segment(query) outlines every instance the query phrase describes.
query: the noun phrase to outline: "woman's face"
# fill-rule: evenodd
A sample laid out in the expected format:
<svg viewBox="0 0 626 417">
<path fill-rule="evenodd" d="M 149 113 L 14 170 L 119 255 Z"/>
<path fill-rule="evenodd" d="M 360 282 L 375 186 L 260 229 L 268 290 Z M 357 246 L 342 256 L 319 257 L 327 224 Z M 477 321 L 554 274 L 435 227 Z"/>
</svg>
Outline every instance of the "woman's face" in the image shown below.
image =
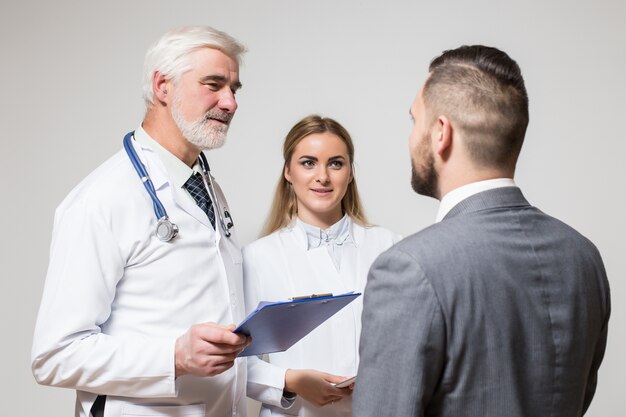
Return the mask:
<svg viewBox="0 0 626 417">
<path fill-rule="evenodd" d="M 336 135 L 329 132 L 312 134 L 301 140 L 295 148 L 289 164 L 285 167 L 284 176 L 292 185 L 296 196 L 298 207 L 298 217 L 306 223 L 322 228 L 328 228 L 343 217 L 341 202 L 352 179 L 352 174 L 347 145 Z"/>
</svg>

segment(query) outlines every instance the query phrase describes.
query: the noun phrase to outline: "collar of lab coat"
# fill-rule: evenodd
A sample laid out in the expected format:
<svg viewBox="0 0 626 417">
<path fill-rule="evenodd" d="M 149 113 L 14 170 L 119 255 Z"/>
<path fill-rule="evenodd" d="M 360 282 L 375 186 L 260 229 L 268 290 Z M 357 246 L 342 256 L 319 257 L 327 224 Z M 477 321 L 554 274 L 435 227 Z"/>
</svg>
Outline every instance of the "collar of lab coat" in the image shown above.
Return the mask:
<svg viewBox="0 0 626 417">
<path fill-rule="evenodd" d="M 286 233 L 291 233 L 293 237 L 296 241 L 298 246 L 302 247 L 305 251 L 315 248 L 315 246 L 310 247 L 305 229 L 297 223 L 297 217 L 294 217 L 286 228 L 282 231 Z M 346 216 L 346 227 L 348 231 L 347 235 L 342 243 L 348 242 L 352 243 L 356 247 L 358 247 L 362 241 L 364 233 L 363 227 L 356 224 L 354 222 L 350 216 Z"/>
<path fill-rule="evenodd" d="M 134 142 L 141 150 L 138 154 L 139 158 L 144 165 L 156 190 L 159 190 L 169 182 L 169 178 L 165 166 L 154 150 L 154 146 L 155 142 L 140 125 L 134 132 Z M 146 157 L 147 152 L 153 156 L 151 157 Z"/>
<path fill-rule="evenodd" d="M 141 148 L 141 152 L 138 152 L 139 157 L 149 174 L 156 191 L 162 190 L 169 184 L 174 201 L 179 207 L 188 213 L 205 226 L 213 230 L 213 228 L 206 214 L 197 205 L 191 196 L 180 185 L 180 187 L 170 178 L 170 174 L 158 153 L 154 149 L 158 144 L 145 131 L 140 125 L 135 131 L 135 143 Z M 190 176 L 193 170 L 187 167 L 189 173 L 184 180 Z M 184 172 L 178 177 L 185 177 Z M 150 157 L 145 156 L 150 155 Z"/>
</svg>

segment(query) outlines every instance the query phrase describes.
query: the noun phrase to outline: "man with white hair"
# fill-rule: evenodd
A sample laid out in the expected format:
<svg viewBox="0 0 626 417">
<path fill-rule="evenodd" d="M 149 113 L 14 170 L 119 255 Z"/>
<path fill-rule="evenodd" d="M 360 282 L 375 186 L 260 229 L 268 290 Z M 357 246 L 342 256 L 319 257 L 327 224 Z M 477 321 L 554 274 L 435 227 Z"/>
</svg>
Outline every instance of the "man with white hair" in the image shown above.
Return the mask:
<svg viewBox="0 0 626 417">
<path fill-rule="evenodd" d="M 143 123 L 124 138 L 124 148 L 83 180 L 66 198 L 56 211 L 49 267 L 33 341 L 32 368 L 37 382 L 77 390 L 76 416 L 120 416 L 124 415 L 161 416 L 246 416 L 245 394 L 246 362 L 235 358 L 247 345 L 250 339 L 232 332 L 235 324 L 243 319 L 241 255 L 224 196 L 212 178 L 203 151 L 222 146 L 237 105 L 235 94 L 240 87 L 239 60 L 245 48 L 229 35 L 208 27 L 195 26 L 177 29 L 165 34 L 146 54 L 144 92 L 147 109 Z"/>
</svg>

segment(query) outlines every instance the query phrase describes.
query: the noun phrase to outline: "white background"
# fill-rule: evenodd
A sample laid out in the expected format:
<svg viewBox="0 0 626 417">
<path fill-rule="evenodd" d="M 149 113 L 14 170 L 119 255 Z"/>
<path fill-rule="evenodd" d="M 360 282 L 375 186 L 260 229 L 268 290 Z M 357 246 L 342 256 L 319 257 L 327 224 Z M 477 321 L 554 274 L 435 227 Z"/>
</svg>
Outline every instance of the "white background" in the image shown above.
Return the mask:
<svg viewBox="0 0 626 417">
<path fill-rule="evenodd" d="M 613 307 L 608 347 L 590 417 L 626 416 L 625 396 L 626 286 L 623 279 L 626 271 L 624 206 L 626 202 L 623 123 L 626 116 L 626 6 L 622 0 L 569 1 L 390 1 L 291 0 L 255 1 L 54 1 L 0 0 L 0 104 L 2 197 L 0 256 L 2 270 L 0 307 L 3 367 L 0 382 L 0 416 L 70 416 L 74 411 L 72 391 L 38 386 L 31 375 L 29 358 L 32 334 L 46 271 L 54 208 L 83 177 L 120 148 L 123 134 L 137 127 L 144 113 L 141 91 L 143 54 L 150 44 L 169 28 L 192 24 L 209 24 L 230 33 L 250 48 L 240 72 L 244 88 L 238 95 L 239 106 L 226 147 L 210 154 L 213 171 L 226 192 L 242 243 L 253 241 L 262 226 L 281 167 L 281 143 L 288 130 L 300 117 L 315 112 L 338 119 L 352 134 L 355 142 L 357 178 L 370 220 L 407 236 L 433 222 L 438 202 L 412 193 L 407 141 L 411 126 L 407 111 L 427 73 L 428 62 L 444 50 L 464 44 L 482 43 L 502 48 L 520 63 L 530 96 L 531 119 L 516 178 L 530 202 L 573 226 L 597 244 L 604 259 L 612 288 Z"/>
</svg>

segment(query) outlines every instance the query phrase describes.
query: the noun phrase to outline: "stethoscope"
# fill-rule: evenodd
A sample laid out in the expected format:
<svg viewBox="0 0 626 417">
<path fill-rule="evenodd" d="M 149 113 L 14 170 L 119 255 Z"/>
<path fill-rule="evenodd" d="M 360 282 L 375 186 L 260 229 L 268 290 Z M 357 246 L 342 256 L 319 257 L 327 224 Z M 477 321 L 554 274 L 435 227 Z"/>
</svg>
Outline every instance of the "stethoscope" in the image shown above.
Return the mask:
<svg viewBox="0 0 626 417">
<path fill-rule="evenodd" d="M 144 166 L 141 162 L 131 142 L 134 131 L 125 135 L 123 142 L 124 146 L 129 158 L 139 177 L 142 181 L 152 201 L 157 222 L 155 233 L 160 241 L 169 242 L 178 235 L 179 227 L 170 220 L 164 207 L 157 196 L 154 186 Z M 215 190 L 210 172 L 210 167 L 205 155 L 201 151 L 199 161 L 203 172 L 202 173 L 203 181 L 211 199 L 216 205 L 219 223 L 226 237 L 231 237 L 230 229 L 234 226 L 232 218 L 226 207 L 223 211 L 216 196 Z"/>
</svg>

